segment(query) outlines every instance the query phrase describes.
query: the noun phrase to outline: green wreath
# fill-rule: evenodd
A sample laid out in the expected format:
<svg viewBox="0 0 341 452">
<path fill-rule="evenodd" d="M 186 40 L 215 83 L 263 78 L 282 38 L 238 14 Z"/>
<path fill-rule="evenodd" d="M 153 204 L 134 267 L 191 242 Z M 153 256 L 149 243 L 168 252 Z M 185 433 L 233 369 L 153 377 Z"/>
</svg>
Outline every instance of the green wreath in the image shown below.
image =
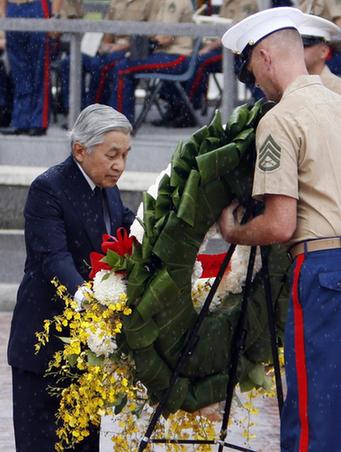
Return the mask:
<svg viewBox="0 0 341 452">
<path fill-rule="evenodd" d="M 169 385 L 170 379 L 190 330 L 198 316 L 191 299 L 191 275 L 199 248 L 208 230 L 218 219 L 222 210 L 236 197 L 243 204 L 250 198 L 255 157 L 255 129 L 264 112 L 262 103 L 258 102 L 251 108 L 246 105 L 237 108 L 224 128 L 218 111 L 211 123 L 197 131 L 187 142 L 178 145 L 172 158 L 170 177 L 165 174 L 160 183 L 156 200 L 146 192 L 143 197 L 144 215 L 143 219 L 144 235 L 141 246 L 136 246 L 132 255 L 127 262 L 128 281 L 127 292 L 129 304 L 134 313 L 123 321 L 123 347 L 133 354 L 136 367 L 136 378 L 144 384 L 152 401 L 158 402 Z M 240 310 L 241 295 L 232 295 L 225 298 L 222 309 L 208 314 L 199 331 L 200 340 L 172 390 L 166 406 L 169 413 L 181 409 L 191 412 L 226 398 L 227 367 L 233 333 L 237 323 Z M 263 363 L 271 363 L 271 348 L 268 330 L 266 308 L 260 275 L 258 274 L 252 284 L 252 299 L 247 314 L 247 335 L 245 349 L 242 353 L 238 369 L 238 380 L 242 390 L 264 386 L 266 381 Z M 283 280 L 288 264 L 286 256 L 278 247 L 272 247 L 269 259 L 269 264 L 277 324 L 280 338 L 283 334 L 288 298 L 287 290 L 282 291 Z M 113 254 L 105 259 L 115 269 L 120 268 L 120 263 L 113 261 Z"/>
</svg>

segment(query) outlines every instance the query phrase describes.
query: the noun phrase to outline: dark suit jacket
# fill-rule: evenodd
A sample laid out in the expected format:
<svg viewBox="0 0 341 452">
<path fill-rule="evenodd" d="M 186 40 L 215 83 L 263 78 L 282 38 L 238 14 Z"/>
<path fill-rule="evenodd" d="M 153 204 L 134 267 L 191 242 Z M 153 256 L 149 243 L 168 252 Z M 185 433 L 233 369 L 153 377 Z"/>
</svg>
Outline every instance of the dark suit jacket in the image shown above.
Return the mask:
<svg viewBox="0 0 341 452">
<path fill-rule="evenodd" d="M 37 341 L 35 335 L 35 331 L 42 331 L 43 321 L 61 313 L 63 308 L 63 302 L 55 297 L 55 290 L 50 281 L 55 277 L 68 288 L 72 296 L 84 280 L 88 279 L 89 269 L 89 255 L 91 251 L 101 252 L 102 235 L 106 232 L 103 216 L 103 208 L 71 156 L 63 162 L 51 168 L 34 180 L 30 188 L 24 212 L 25 220 L 25 238 L 27 254 L 24 277 L 18 290 L 17 303 L 14 311 L 8 349 L 8 362 L 12 366 L 37 373 L 43 373 L 54 352 L 61 347 L 61 341 L 53 334 L 47 346 L 43 347 L 38 355 L 34 355 L 34 345 Z M 114 235 L 119 226 L 129 228 L 134 218 L 134 214 L 123 206 L 118 187 L 105 189 L 111 221 L 111 230 Z"/>
</svg>

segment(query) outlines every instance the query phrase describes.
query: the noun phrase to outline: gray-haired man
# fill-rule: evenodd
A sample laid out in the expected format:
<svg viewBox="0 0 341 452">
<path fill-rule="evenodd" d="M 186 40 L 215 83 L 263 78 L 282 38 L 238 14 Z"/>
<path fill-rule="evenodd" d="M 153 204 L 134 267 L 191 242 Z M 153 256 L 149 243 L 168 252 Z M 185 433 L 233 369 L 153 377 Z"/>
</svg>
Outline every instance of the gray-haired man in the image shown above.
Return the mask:
<svg viewBox="0 0 341 452">
<path fill-rule="evenodd" d="M 50 282 L 56 276 L 73 296 L 89 275 L 89 255 L 91 251 L 101 251 L 102 233 L 109 232 L 115 234 L 117 227 L 129 228 L 135 215 L 123 206 L 116 183 L 124 170 L 130 146 L 131 125 L 124 116 L 108 106 L 96 104 L 88 107 L 81 112 L 70 134 L 72 155 L 60 164 L 50 168 L 32 182 L 25 208 L 25 233 L 27 253 L 24 276 L 18 292 L 17 302 L 13 317 L 8 350 L 8 362 L 12 366 L 13 384 L 13 403 L 16 450 L 23 452 L 51 452 L 57 439 L 56 435 L 55 414 L 59 401 L 49 396 L 46 387 L 55 384 L 55 380 L 43 376 L 49 361 L 57 350 L 61 348 L 61 342 L 52 330 L 49 342 L 38 355 L 34 355 L 35 332 L 41 330 L 44 319 L 49 319 L 63 311 L 62 300 L 52 301 L 56 291 Z M 85 439 L 77 450 L 95 452 L 99 450 L 98 432 L 94 432 Z M 104 197 L 97 196 L 101 190 Z"/>
</svg>

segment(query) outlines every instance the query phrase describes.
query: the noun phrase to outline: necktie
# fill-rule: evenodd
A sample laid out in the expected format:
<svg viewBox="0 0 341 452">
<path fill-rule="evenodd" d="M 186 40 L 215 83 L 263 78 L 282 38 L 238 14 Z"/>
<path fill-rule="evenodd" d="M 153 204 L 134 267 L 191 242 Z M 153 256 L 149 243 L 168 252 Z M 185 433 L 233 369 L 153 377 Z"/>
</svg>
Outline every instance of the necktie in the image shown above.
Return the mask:
<svg viewBox="0 0 341 452">
<path fill-rule="evenodd" d="M 95 186 L 94 193 L 96 197 L 99 201 L 102 208 L 103 217 L 106 228 L 106 231 L 109 235 L 111 232 L 111 224 L 109 212 L 107 204 L 106 194 L 104 190 L 99 187 Z"/>
</svg>

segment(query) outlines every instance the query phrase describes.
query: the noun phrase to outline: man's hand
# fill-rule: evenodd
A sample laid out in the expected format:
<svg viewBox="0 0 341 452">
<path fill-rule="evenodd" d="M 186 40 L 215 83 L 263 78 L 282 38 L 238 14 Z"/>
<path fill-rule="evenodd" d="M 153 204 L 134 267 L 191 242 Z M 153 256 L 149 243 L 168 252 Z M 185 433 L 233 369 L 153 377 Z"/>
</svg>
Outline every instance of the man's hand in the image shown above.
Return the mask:
<svg viewBox="0 0 341 452">
<path fill-rule="evenodd" d="M 76 313 L 77 312 L 80 312 L 84 310 L 83 303 L 84 302 L 86 301 L 86 294 L 90 292 L 89 288 L 84 285 L 83 285 L 79 287 L 74 295 L 73 299 L 74 301 L 77 305 L 75 308 Z"/>
<path fill-rule="evenodd" d="M 245 210 L 237 201 L 233 201 L 230 205 L 223 210 L 219 220 L 219 226 L 221 233 L 225 240 L 229 243 L 234 243 L 235 238 L 235 234 L 239 229 L 241 219 Z"/>
<path fill-rule="evenodd" d="M 222 236 L 227 242 L 250 246 L 257 245 L 271 245 L 275 243 L 285 243 L 289 241 L 295 232 L 297 218 L 297 199 L 283 195 L 264 195 L 265 208 L 263 213 L 250 219 L 246 224 L 240 225 L 240 221 L 242 212 L 237 203 L 233 203 L 223 211 L 219 220 L 219 224 Z"/>
<path fill-rule="evenodd" d="M 128 40 L 122 40 L 122 42 L 113 43 L 103 42 L 102 43 L 98 51 L 99 54 L 107 54 L 115 52 L 124 51 L 129 49 L 129 42 L 126 41 Z"/>
<path fill-rule="evenodd" d="M 206 417 L 208 419 L 212 422 L 221 422 L 222 420 L 222 404 L 220 403 L 216 403 L 200 409 L 192 413 L 195 415 Z"/>
<path fill-rule="evenodd" d="M 174 37 L 170 36 L 156 35 L 153 39 L 157 44 L 158 47 L 167 47 L 171 45 L 174 40 Z"/>
</svg>

